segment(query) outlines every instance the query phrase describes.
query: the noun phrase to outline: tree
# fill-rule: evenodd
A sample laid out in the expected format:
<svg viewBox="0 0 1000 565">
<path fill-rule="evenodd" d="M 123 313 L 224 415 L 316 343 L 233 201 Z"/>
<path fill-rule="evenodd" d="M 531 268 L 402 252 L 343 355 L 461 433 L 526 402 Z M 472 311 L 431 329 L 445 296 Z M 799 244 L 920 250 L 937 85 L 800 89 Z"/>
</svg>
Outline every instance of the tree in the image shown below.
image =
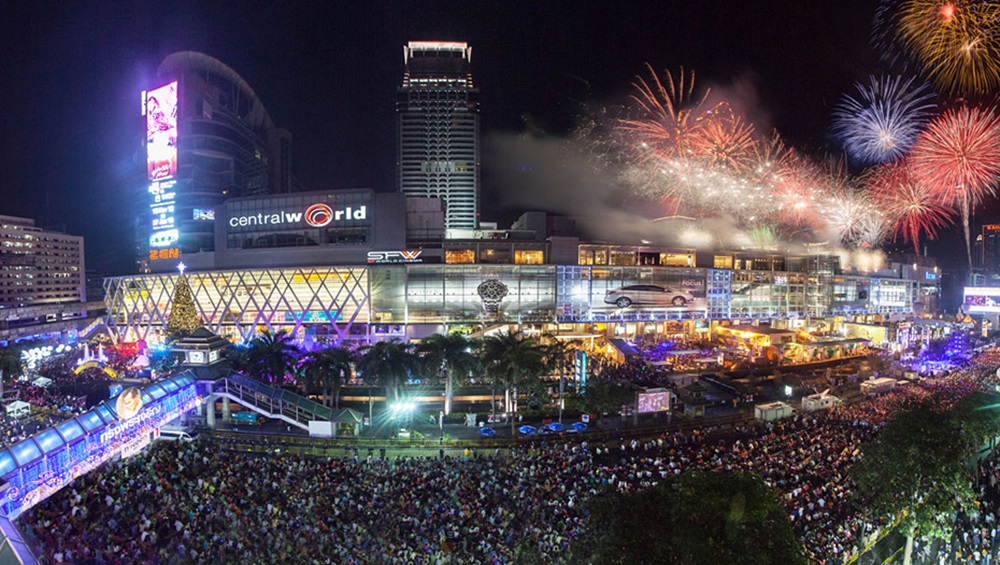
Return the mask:
<svg viewBox="0 0 1000 565">
<path fill-rule="evenodd" d="M 589 503 L 590 519 L 587 529 L 573 546 L 573 561 L 598 565 L 648 563 L 688 565 L 715 564 L 807 564 L 805 554 L 775 490 L 767 486 L 758 475 L 747 472 L 724 473 L 701 471 L 689 471 L 678 475 L 670 475 L 651 489 L 625 493 L 610 491 L 596 497 Z"/>
<path fill-rule="evenodd" d="M 950 539 L 956 509 L 971 510 L 975 498 L 965 465 L 987 438 L 997 433 L 996 415 L 980 408 L 990 402 L 984 394 L 973 394 L 953 406 L 934 396 L 898 411 L 885 426 L 876 441 L 862 446 L 862 460 L 850 470 L 864 507 L 874 516 L 900 516 L 899 529 L 907 536 L 903 562 L 909 565 L 911 561 L 913 541 L 916 535 Z"/>
<path fill-rule="evenodd" d="M 253 339 L 244 350 L 235 352 L 230 358 L 237 369 L 256 379 L 269 383 L 283 384 L 286 377 L 292 370 L 295 365 L 299 352 L 298 348 L 291 342 L 291 338 L 284 329 L 273 334 L 268 330 Z"/>
<path fill-rule="evenodd" d="M 564 404 L 565 370 L 566 364 L 575 362 L 575 354 L 582 344 L 579 340 L 562 340 L 553 335 L 547 335 L 546 337 L 549 341 L 545 346 L 545 353 L 546 359 L 549 365 L 557 369 L 559 373 L 558 395 L 559 405 L 559 414 L 558 421 L 562 423 Z"/>
<path fill-rule="evenodd" d="M 2 372 L 4 378 L 10 380 L 20 376 L 23 370 L 23 366 L 19 349 L 12 346 L 0 346 L 0 372 Z"/>
<path fill-rule="evenodd" d="M 408 345 L 394 339 L 389 341 L 381 341 L 374 344 L 360 349 L 361 354 L 355 367 L 367 384 L 386 387 L 387 397 L 391 394 L 394 402 L 398 402 L 400 397 L 399 390 L 409 377 L 410 373 L 418 368 L 418 360 Z"/>
<path fill-rule="evenodd" d="M 201 325 L 196 306 L 189 285 L 185 276 L 181 274 L 178 278 L 171 301 L 170 313 L 167 322 L 167 333 L 168 339 L 177 339 L 188 335 L 198 329 Z"/>
<path fill-rule="evenodd" d="M 354 359 L 353 353 L 346 348 L 337 346 L 327 348 L 307 354 L 301 365 L 302 373 L 306 381 L 306 386 L 321 387 L 324 405 L 329 406 L 329 396 L 335 396 L 335 407 L 339 409 L 340 390 L 349 377 Z"/>
<path fill-rule="evenodd" d="M 475 351 L 478 346 L 477 342 L 459 333 L 445 334 L 435 334 L 423 339 L 417 347 L 417 351 L 421 356 L 428 369 L 438 375 L 443 372 L 445 376 L 445 401 L 444 414 L 451 414 L 454 389 L 454 382 L 457 378 L 461 380 L 479 371 L 481 365 Z"/>
<path fill-rule="evenodd" d="M 592 380 L 587 383 L 585 394 L 580 391 L 569 396 L 575 406 L 585 412 L 602 413 L 611 413 L 619 411 L 623 405 L 631 405 L 635 400 L 638 386 L 631 383 L 605 380 Z"/>
<path fill-rule="evenodd" d="M 517 398 L 519 388 L 529 388 L 538 384 L 540 376 L 545 369 L 544 350 L 534 339 L 528 338 L 518 332 L 486 336 L 482 344 L 482 360 L 487 373 L 494 384 L 502 386 L 505 391 L 505 407 L 515 417 L 518 411 Z M 511 417 L 511 427 L 513 432 L 515 418 Z"/>
<path fill-rule="evenodd" d="M 20 354 L 19 348 L 10 346 L 0 346 L 0 397 L 2 397 L 5 383 L 11 382 L 16 378 L 20 376 L 23 371 L 23 365 Z"/>
</svg>

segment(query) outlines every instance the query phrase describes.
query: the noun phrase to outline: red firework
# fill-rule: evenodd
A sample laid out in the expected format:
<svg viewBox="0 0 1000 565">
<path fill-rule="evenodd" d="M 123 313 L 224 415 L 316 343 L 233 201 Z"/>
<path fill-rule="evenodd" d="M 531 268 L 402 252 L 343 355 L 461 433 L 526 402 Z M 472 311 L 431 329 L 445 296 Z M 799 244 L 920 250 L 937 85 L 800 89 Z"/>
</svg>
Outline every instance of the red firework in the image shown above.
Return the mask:
<svg viewBox="0 0 1000 565">
<path fill-rule="evenodd" d="M 728 104 L 720 103 L 710 107 L 706 103 L 709 90 L 699 98 L 694 97 L 694 72 L 686 73 L 682 67 L 677 80 L 668 72 L 664 72 L 664 80 L 660 79 L 651 66 L 647 64 L 650 76 L 649 80 L 637 76 L 634 85 L 638 93 L 631 96 L 638 114 L 637 118 L 621 120 L 620 126 L 623 131 L 637 135 L 643 158 L 656 157 L 660 159 L 680 158 L 685 159 L 695 155 L 705 144 L 705 127 L 716 121 L 733 119 Z"/>
<path fill-rule="evenodd" d="M 723 117 L 706 121 L 697 136 L 693 136 L 691 145 L 696 155 L 704 157 L 709 165 L 727 167 L 734 171 L 741 172 L 747 171 L 752 165 L 755 151 L 754 126 L 737 116 L 728 119 Z"/>
<path fill-rule="evenodd" d="M 997 184 L 1000 180 L 1000 117 L 990 108 L 971 107 L 963 105 L 946 111 L 929 123 L 927 127 L 920 135 L 911 152 L 911 167 L 916 181 L 937 196 L 942 203 L 957 208 L 961 214 L 967 247 L 968 261 L 971 269 L 971 249 L 969 235 L 969 218 L 976 205 L 987 196 L 994 195 Z"/>
<path fill-rule="evenodd" d="M 939 197 L 920 184 L 906 161 L 894 161 L 878 167 L 865 180 L 865 186 L 871 193 L 876 204 L 887 217 L 892 226 L 894 239 L 900 237 L 913 244 L 915 252 L 919 255 L 919 240 L 922 234 L 931 240 L 936 237 L 938 230 L 948 226 L 953 222 L 954 209 L 942 203 Z"/>
</svg>

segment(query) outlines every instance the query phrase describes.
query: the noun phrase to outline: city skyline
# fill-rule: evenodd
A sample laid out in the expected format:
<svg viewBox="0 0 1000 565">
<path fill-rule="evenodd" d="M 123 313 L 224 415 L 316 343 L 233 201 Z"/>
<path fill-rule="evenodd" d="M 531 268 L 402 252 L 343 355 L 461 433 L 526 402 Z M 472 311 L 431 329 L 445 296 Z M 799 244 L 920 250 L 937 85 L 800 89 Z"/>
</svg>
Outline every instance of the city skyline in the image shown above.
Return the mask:
<svg viewBox="0 0 1000 565">
<path fill-rule="evenodd" d="M 255 5 L 237 15 L 223 5 L 208 7 L 180 4 L 118 12 L 101 6 L 59 13 L 23 8 L 25 19 L 46 18 L 43 33 L 20 38 L 18 53 L 10 53 L 12 79 L 6 87 L 9 150 L 4 152 L 9 198 L 4 213 L 38 218 L 42 225 L 65 224 L 67 231 L 95 241 L 88 264 L 112 273 L 127 272 L 128 237 L 120 227 L 129 220 L 115 204 L 141 177 L 141 122 L 135 93 L 155 86 L 155 68 L 166 54 L 180 50 L 200 50 L 233 68 L 253 86 L 278 123 L 290 130 L 294 140 L 293 170 L 306 190 L 365 187 L 381 192 L 394 191 L 395 93 L 403 67 L 398 53 L 406 41 L 438 39 L 467 42 L 476 48 L 475 77 L 483 105 L 483 220 L 511 221 L 511 204 L 502 197 L 507 186 L 498 182 L 498 136 L 509 134 L 559 138 L 572 130 L 585 105 L 592 108 L 624 102 L 647 62 L 655 69 L 695 68 L 701 83 L 734 97 L 757 123 L 777 128 L 794 145 L 815 156 L 835 149 L 829 133 L 830 110 L 842 94 L 878 66 L 868 38 L 877 2 L 858 2 L 851 6 L 801 6 L 791 2 L 754 6 L 726 2 L 711 12 L 680 4 L 641 4 L 626 12 L 605 3 L 581 7 L 559 2 L 543 4 L 516 3 L 479 10 L 466 4 L 401 3 L 385 10 L 343 4 L 320 14 L 304 8 L 279 9 Z M 106 37 L 72 31 L 95 28 L 97 20 L 121 29 L 121 35 Z M 350 34 L 320 34 L 337 12 Z M 279 32 L 289 29 L 302 30 L 290 39 Z"/>
</svg>

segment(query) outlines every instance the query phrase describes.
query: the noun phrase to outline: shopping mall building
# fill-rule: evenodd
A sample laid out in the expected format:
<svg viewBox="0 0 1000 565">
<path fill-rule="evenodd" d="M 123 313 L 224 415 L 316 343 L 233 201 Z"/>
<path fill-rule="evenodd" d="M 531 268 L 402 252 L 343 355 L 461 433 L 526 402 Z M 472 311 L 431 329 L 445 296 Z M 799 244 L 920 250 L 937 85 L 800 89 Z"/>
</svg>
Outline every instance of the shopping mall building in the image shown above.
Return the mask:
<svg viewBox="0 0 1000 565">
<path fill-rule="evenodd" d="M 615 336 L 654 332 L 663 336 L 704 334 L 719 324 L 761 324 L 789 328 L 804 327 L 813 320 L 837 323 L 880 323 L 933 309 L 938 291 L 938 270 L 933 266 L 897 263 L 874 273 L 845 272 L 834 254 L 795 255 L 752 251 L 704 251 L 687 248 L 591 243 L 574 236 L 571 221 L 537 212 L 526 213 L 509 230 L 479 229 L 464 239 L 445 239 L 444 208 L 440 200 L 358 189 L 233 198 L 215 209 L 215 251 L 164 257 L 156 262 L 171 267 L 161 273 L 115 277 L 105 280 L 108 325 L 121 339 L 162 339 L 177 278 L 186 276 L 204 322 L 211 330 L 237 341 L 263 330 L 284 330 L 306 342 L 364 342 L 393 338 L 409 340 L 444 331 L 484 332 L 501 327 L 584 336 Z"/>
</svg>

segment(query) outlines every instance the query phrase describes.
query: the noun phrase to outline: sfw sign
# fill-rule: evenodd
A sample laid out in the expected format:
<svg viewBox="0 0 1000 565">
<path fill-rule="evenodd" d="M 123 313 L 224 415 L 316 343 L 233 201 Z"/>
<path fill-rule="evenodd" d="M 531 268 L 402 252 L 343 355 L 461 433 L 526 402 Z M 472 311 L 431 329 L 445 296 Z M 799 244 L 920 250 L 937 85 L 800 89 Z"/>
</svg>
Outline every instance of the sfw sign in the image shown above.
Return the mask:
<svg viewBox="0 0 1000 565">
<path fill-rule="evenodd" d="M 422 252 L 421 250 L 414 250 L 410 251 L 371 251 L 367 253 L 367 262 L 370 264 L 387 264 L 410 263 L 420 263 L 423 261 L 419 258 Z"/>
<path fill-rule="evenodd" d="M 348 206 L 343 209 L 335 210 L 325 204 L 315 204 L 310 206 L 304 212 L 291 212 L 283 210 L 273 214 L 258 213 L 254 215 L 234 216 L 229 219 L 229 226 L 234 227 L 255 226 L 260 225 L 264 226 L 294 223 L 298 223 L 303 221 L 311 227 L 324 227 L 334 221 L 361 220 L 367 220 L 367 207 L 363 205 L 356 208 Z"/>
</svg>

